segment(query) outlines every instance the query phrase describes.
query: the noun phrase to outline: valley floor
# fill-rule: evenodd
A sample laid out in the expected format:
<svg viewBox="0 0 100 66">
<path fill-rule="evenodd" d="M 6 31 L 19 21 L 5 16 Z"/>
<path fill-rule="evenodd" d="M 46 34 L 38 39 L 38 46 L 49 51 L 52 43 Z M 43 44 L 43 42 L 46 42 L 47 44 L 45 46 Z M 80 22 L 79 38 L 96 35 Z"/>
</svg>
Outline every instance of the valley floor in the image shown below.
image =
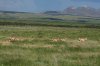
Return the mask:
<svg viewBox="0 0 100 66">
<path fill-rule="evenodd" d="M 53 27 L 45 27 L 41 26 L 39 27 L 25 26 L 21 27 L 15 26 L 0 26 L 0 66 L 100 66 L 100 29 L 88 28 L 77 28 Z"/>
</svg>

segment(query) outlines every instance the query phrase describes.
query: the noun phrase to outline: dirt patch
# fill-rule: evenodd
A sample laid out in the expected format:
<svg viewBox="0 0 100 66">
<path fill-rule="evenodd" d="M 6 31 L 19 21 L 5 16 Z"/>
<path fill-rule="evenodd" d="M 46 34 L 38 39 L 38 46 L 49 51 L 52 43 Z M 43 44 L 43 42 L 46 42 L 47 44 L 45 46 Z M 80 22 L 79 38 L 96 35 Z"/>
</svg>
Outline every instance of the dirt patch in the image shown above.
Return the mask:
<svg viewBox="0 0 100 66">
<path fill-rule="evenodd" d="M 9 46 L 12 44 L 8 41 L 0 41 L 0 45 Z"/>
</svg>

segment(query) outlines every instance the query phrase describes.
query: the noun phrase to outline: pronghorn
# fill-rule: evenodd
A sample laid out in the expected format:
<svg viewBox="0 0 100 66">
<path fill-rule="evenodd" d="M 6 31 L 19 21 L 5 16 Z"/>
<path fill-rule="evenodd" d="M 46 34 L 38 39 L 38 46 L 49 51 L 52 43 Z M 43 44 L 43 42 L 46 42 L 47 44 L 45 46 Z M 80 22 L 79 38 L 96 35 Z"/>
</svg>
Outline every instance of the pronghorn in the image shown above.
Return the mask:
<svg viewBox="0 0 100 66">
<path fill-rule="evenodd" d="M 15 37 L 9 37 L 9 41 L 12 42 L 18 41 L 19 39 Z"/>
<path fill-rule="evenodd" d="M 59 39 L 62 41 L 66 41 L 66 39 Z"/>
<path fill-rule="evenodd" d="M 55 38 L 51 40 L 54 42 L 63 41 L 67 41 L 65 39 Z"/>
<path fill-rule="evenodd" d="M 57 42 L 61 40 L 59 38 L 55 38 L 51 40 L 54 42 Z"/>
<path fill-rule="evenodd" d="M 87 41 L 87 38 L 79 38 L 78 40 L 81 42 Z"/>
</svg>

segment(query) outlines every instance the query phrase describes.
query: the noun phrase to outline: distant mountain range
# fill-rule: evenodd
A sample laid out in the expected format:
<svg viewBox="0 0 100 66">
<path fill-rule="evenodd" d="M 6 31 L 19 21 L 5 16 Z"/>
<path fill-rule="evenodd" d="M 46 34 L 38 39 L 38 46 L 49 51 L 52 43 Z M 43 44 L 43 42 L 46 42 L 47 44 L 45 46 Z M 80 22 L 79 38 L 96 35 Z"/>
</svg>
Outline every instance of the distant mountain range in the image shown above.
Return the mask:
<svg viewBox="0 0 100 66">
<path fill-rule="evenodd" d="M 76 7 L 71 6 L 67 8 L 60 12 L 58 11 L 48 11 L 44 12 L 44 14 L 55 15 L 74 15 L 83 16 L 96 17 L 100 17 L 100 9 L 96 9 L 96 8 L 86 6 Z M 10 11 L 4 11 L 0 10 L 0 14 L 5 13 L 13 13 L 11 14 L 20 13 L 27 13 L 29 12 L 24 12 Z"/>
<path fill-rule="evenodd" d="M 100 17 L 100 9 L 98 9 L 90 7 L 85 6 L 79 7 L 71 7 L 73 6 L 69 7 L 65 9 L 61 12 L 53 11 L 48 11 L 43 13 L 48 14 L 55 14 L 53 15 L 57 14 L 55 15 L 62 14 L 75 15 L 81 16 L 85 16 L 96 17 Z"/>
<path fill-rule="evenodd" d="M 0 13 L 26 13 L 28 12 L 24 12 L 12 11 L 6 11 L 0 10 Z"/>
<path fill-rule="evenodd" d="M 82 6 L 84 7 L 80 7 L 74 8 L 76 7 L 70 7 L 66 8 L 63 12 L 65 14 L 76 15 L 83 16 L 87 16 L 100 17 L 100 9 L 96 9 L 91 7 Z"/>
</svg>

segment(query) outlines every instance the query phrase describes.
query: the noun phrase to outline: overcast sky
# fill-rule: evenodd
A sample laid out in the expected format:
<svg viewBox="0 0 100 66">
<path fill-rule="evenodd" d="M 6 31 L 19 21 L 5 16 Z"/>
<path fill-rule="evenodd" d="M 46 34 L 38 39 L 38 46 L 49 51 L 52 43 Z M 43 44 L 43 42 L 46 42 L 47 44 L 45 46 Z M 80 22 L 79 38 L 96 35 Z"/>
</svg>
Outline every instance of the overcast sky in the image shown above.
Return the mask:
<svg viewBox="0 0 100 66">
<path fill-rule="evenodd" d="M 56 10 L 60 11 L 70 6 L 76 6 L 74 7 L 83 6 L 88 6 L 98 8 L 100 8 L 100 0 L 0 0 L 0 10 L 14 11 L 18 11 L 31 12 L 38 12 L 51 10 L 56 11 Z"/>
</svg>

